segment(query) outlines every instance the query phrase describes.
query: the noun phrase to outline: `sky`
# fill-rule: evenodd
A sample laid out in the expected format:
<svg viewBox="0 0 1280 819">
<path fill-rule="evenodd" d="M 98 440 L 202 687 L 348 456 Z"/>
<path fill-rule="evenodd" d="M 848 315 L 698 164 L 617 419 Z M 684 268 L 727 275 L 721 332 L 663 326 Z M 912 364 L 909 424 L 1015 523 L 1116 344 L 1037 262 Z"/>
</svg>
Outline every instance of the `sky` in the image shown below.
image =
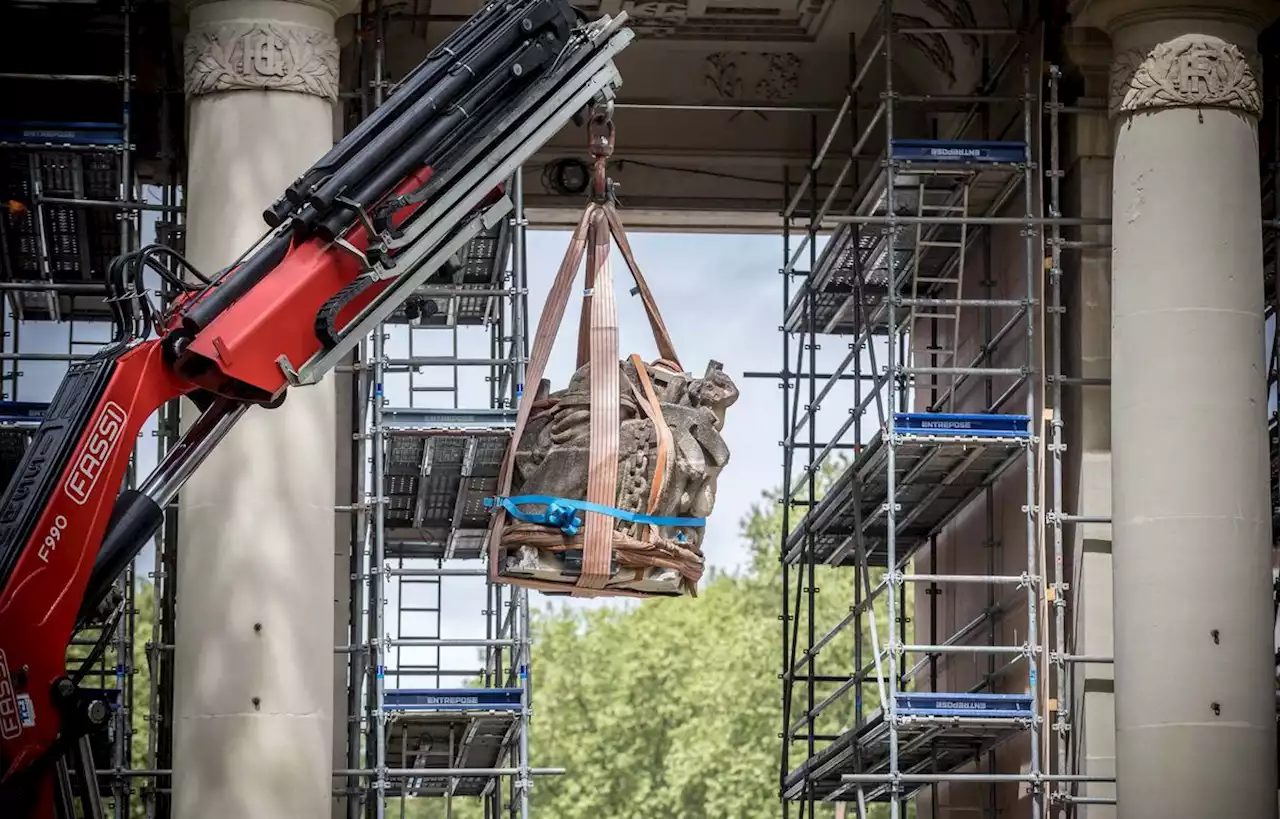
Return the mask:
<svg viewBox="0 0 1280 819">
<path fill-rule="evenodd" d="M 739 524 L 764 492 L 782 483 L 781 389 L 778 380 L 744 378 L 744 372 L 778 372 L 781 367 L 781 340 L 783 244 L 779 236 L 636 233 L 629 235 L 636 259 L 652 290 L 685 370 L 700 376 L 710 360 L 720 361 L 740 390 L 740 398 L 728 411 L 722 434 L 732 455 L 719 479 L 715 508 L 709 517 L 703 546 L 708 565 L 720 570 L 741 569 L 749 556 L 739 536 Z M 570 239 L 568 231 L 529 231 L 527 244 L 531 335 Z M 656 348 L 639 298 L 628 295 L 633 283 L 619 252 L 610 257 L 618 303 L 619 350 L 622 357 L 636 352 L 648 361 L 656 356 Z M 443 637 L 482 636 L 483 581 L 458 577 L 443 588 Z M 556 390 L 563 387 L 574 370 L 581 301 L 574 289 L 545 376 Z M 534 593 L 530 605 L 587 608 L 628 604 L 616 599 L 589 601 L 560 597 L 550 598 Z M 476 336 L 460 343 L 461 355 L 482 355 L 488 334 L 475 330 Z M 444 666 L 466 665 L 475 649 L 445 649 Z M 432 626 L 408 614 L 403 622 L 403 636 L 422 636 Z M 415 355 L 443 353 L 446 347 L 427 348 L 432 331 L 418 331 L 414 344 Z M 404 649 L 405 664 L 434 661 L 435 650 Z M 477 371 L 463 387 L 481 403 L 488 395 Z M 394 333 L 388 344 L 389 355 L 408 353 L 407 339 Z M 409 394 L 407 380 L 387 379 L 391 399 Z M 417 385 L 435 385 L 451 381 L 450 372 L 421 376 Z M 437 334 L 436 345 L 448 345 L 447 337 Z M 433 679 L 407 684 L 435 686 Z M 431 406 L 424 398 L 416 406 Z M 414 606 L 431 603 L 415 599 Z"/>
<path fill-rule="evenodd" d="M 782 238 L 775 235 L 635 234 L 630 236 L 638 262 L 654 294 L 685 369 L 699 376 L 711 359 L 721 362 L 740 390 L 740 399 L 728 411 L 723 435 L 732 456 L 720 478 L 715 508 L 708 521 L 703 549 L 709 566 L 719 570 L 741 569 L 748 555 L 739 537 L 739 524 L 764 492 L 782 483 L 782 393 L 777 379 L 745 379 L 745 371 L 778 372 L 782 363 Z M 441 637 L 483 637 L 485 596 L 480 578 L 450 578 L 443 587 Z M 527 241 L 531 332 L 570 238 L 566 231 L 530 231 Z M 612 264 L 619 311 L 620 354 L 638 353 L 647 360 L 657 355 L 640 299 L 629 295 L 632 282 L 619 253 L 615 251 Z M 572 295 L 547 372 L 554 390 L 563 387 L 573 371 L 580 300 Z M 44 401 L 51 399 L 65 365 L 52 362 L 23 362 L 18 399 Z M 22 351 L 66 352 L 68 326 L 29 322 L 22 327 Z M 453 396 L 436 393 L 411 393 L 408 376 L 387 377 L 389 404 L 394 407 L 451 405 Z M 458 406 L 487 406 L 488 390 L 482 369 L 459 375 Z M 414 330 L 413 355 L 448 354 L 454 343 L 450 332 Z M 841 399 L 843 384 L 834 391 L 816 426 L 821 441 L 846 417 L 850 401 Z M 458 334 L 458 355 L 487 357 L 488 333 L 481 329 L 461 329 Z M 430 614 L 407 614 L 397 627 L 402 636 L 435 636 Z M 154 419 L 144 430 L 139 449 L 140 477 L 155 465 Z M 440 661 L 447 667 L 477 668 L 474 648 L 447 649 Z M 452 369 L 435 368 L 413 378 L 413 386 L 446 384 L 453 380 Z M 845 355 L 846 344 L 827 344 L 819 352 L 819 368 L 828 371 Z M 389 357 L 410 354 L 407 330 L 390 327 Z M 108 328 L 82 325 L 73 328 L 76 340 L 105 342 Z M 434 649 L 405 649 L 405 663 L 435 662 Z M 431 592 L 416 587 L 411 606 L 434 606 Z M 588 602 L 554 598 L 554 605 L 618 605 L 618 601 Z M 153 556 L 149 550 L 139 558 L 140 574 L 152 570 Z M 435 679 L 406 681 L 405 685 L 436 687 Z M 532 605 L 543 608 L 553 599 L 533 594 Z M 388 605 L 393 612 L 400 596 L 392 589 Z M 92 352 L 93 344 L 79 346 L 77 352 Z M 390 614 L 387 621 L 396 632 L 396 618 Z"/>
</svg>

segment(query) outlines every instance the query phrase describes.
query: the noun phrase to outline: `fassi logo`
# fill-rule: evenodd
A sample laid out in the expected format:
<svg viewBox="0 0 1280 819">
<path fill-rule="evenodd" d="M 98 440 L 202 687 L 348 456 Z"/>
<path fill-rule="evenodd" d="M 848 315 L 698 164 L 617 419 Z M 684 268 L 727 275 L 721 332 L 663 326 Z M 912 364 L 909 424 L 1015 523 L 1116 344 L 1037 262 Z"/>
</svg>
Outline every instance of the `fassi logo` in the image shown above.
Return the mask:
<svg viewBox="0 0 1280 819">
<path fill-rule="evenodd" d="M 90 496 L 106 462 L 111 455 L 123 431 L 127 416 L 121 407 L 113 402 L 108 402 L 98 417 L 85 444 L 80 451 L 65 484 L 65 492 L 72 501 L 79 505 L 85 504 Z"/>
<path fill-rule="evenodd" d="M 22 731 L 22 725 L 19 713 L 17 700 L 11 683 L 7 659 L 3 651 L 0 651 L 0 738 L 7 740 L 15 739 Z"/>
</svg>

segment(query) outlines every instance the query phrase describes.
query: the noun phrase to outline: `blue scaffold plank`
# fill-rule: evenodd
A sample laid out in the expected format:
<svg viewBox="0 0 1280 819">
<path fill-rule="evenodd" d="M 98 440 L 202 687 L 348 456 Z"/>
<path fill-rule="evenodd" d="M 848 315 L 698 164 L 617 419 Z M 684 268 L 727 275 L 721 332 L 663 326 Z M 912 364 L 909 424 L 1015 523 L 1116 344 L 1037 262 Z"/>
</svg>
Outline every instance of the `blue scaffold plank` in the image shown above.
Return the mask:
<svg viewBox="0 0 1280 819">
<path fill-rule="evenodd" d="M 1004 718 L 1027 718 L 1031 717 L 1032 699 L 1030 695 L 1018 694 L 964 693 L 900 692 L 896 695 L 897 715 L 902 716 Z"/>
<path fill-rule="evenodd" d="M 116 123 L 94 122 L 26 122 L 4 121 L 0 123 L 0 142 L 38 146 L 49 144 L 96 145 L 122 145 L 124 137 L 123 125 Z"/>
<path fill-rule="evenodd" d="M 1020 163 L 1026 161 L 1026 142 L 1013 141 L 893 139 L 891 143 L 892 159 L 900 161 L 933 162 L 980 163 L 996 164 L 1001 163 Z"/>
<path fill-rule="evenodd" d="M 953 436 L 1007 438 L 1011 437 L 1025 438 L 1030 436 L 1030 416 L 1024 415 L 987 413 L 973 414 L 934 413 L 894 413 L 894 431 L 902 435 L 923 436 Z"/>
<path fill-rule="evenodd" d="M 8 401 L 0 401 L 0 424 L 20 424 L 36 426 L 42 421 L 48 409 L 48 403 Z"/>
<path fill-rule="evenodd" d="M 522 690 L 517 688 L 481 689 L 460 688 L 456 689 L 392 689 L 385 692 L 385 710 L 442 711 L 516 711 L 520 709 Z"/>
</svg>

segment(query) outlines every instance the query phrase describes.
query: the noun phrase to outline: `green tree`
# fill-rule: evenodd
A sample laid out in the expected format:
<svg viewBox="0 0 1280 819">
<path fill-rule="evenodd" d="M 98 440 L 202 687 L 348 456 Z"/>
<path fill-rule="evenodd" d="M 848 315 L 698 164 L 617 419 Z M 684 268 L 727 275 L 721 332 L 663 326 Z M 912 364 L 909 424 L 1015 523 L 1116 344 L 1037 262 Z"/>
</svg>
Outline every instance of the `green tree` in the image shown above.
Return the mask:
<svg viewBox="0 0 1280 819">
<path fill-rule="evenodd" d="M 746 571 L 715 574 L 704 584 L 697 599 L 653 600 L 623 608 L 581 612 L 558 607 L 535 621 L 533 754 L 536 764 L 566 767 L 567 776 L 537 780 L 533 800 L 539 815 L 584 819 L 602 816 L 762 819 L 777 816 L 782 720 L 782 654 L 780 538 L 782 520 L 778 493 L 766 493 L 740 525 L 752 559 Z M 848 615 L 854 598 L 853 569 L 821 567 L 815 572 L 814 623 L 820 636 Z M 853 670 L 854 629 L 849 627 L 822 649 L 815 674 L 850 676 Z M 820 714 L 814 727 L 817 734 L 837 734 L 855 723 L 855 698 L 849 693 Z M 801 716 L 808 692 L 799 685 L 790 715 L 793 722 Z M 865 685 L 863 709 L 867 714 L 878 705 L 874 685 Z M 840 465 L 833 465 L 818 476 L 819 495 L 829 485 Z M 838 683 L 816 685 L 815 699 L 820 702 L 837 691 Z M 800 610 L 799 634 L 807 634 L 808 602 Z M 789 766 L 796 766 L 805 748 L 795 744 Z M 864 631 L 864 661 L 871 661 L 869 634 Z M 806 506 L 791 507 L 794 522 Z"/>
<path fill-rule="evenodd" d="M 710 572 L 696 599 L 662 599 L 588 611 L 554 606 L 534 616 L 532 759 L 536 767 L 565 767 L 566 776 L 536 778 L 532 799 L 535 816 L 577 819 L 626 816 L 630 819 L 768 819 L 780 815 L 778 791 L 782 732 L 782 567 L 779 560 L 783 515 L 778 492 L 765 493 L 739 525 L 751 559 L 741 572 Z M 815 573 L 814 619 L 816 632 L 823 635 L 848 615 L 854 602 L 855 572 L 850 568 L 819 567 Z M 145 654 L 154 602 L 148 585 L 138 593 L 137 655 L 135 659 L 134 766 L 146 766 L 148 666 Z M 406 799 L 405 819 L 481 819 L 478 800 L 455 799 L 447 811 L 443 799 Z M 821 649 L 814 673 L 847 677 L 853 673 L 854 629 L 850 626 Z M 856 720 L 856 699 L 849 691 L 816 719 L 815 733 L 829 735 L 847 730 Z M 800 721 L 807 703 L 807 689 L 797 684 L 790 721 Z M 874 678 L 862 687 L 864 716 L 878 707 Z M 843 465 L 834 463 L 817 477 L 819 496 Z M 815 685 L 815 700 L 821 702 L 839 689 L 838 683 Z M 808 626 L 808 600 L 800 607 L 798 626 L 803 646 Z M 871 640 L 863 617 L 863 663 L 871 663 Z M 793 768 L 803 759 L 805 743 L 795 742 L 788 765 Z M 798 503 L 789 509 L 794 526 L 808 506 Z M 399 803 L 388 803 L 387 817 L 400 817 Z M 135 794 L 133 816 L 141 817 L 142 799 Z M 888 637 L 883 615 L 878 623 L 881 643 Z M 835 816 L 834 808 L 825 805 L 816 816 Z M 793 568 L 791 587 L 794 595 L 797 570 Z"/>
</svg>

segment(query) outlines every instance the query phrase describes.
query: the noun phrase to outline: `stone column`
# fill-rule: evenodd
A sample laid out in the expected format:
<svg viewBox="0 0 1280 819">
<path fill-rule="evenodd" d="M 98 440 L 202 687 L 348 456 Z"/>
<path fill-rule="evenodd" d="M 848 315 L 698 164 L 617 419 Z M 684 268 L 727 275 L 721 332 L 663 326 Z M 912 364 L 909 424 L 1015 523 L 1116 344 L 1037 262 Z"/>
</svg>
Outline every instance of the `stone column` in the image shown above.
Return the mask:
<svg viewBox="0 0 1280 819">
<path fill-rule="evenodd" d="M 173 796 L 175 819 L 272 819 L 330 815 L 333 709 L 336 404 L 332 377 L 317 385 L 292 391 L 282 408 L 271 411 L 255 408 L 208 459 L 180 494 Z M 334 36 L 335 17 L 348 10 L 329 0 L 223 0 L 192 3 L 184 53 L 188 110 L 187 252 L 196 267 L 215 272 L 250 246 L 265 231 L 261 211 L 333 143 L 333 107 L 337 99 L 339 46 Z"/>
<path fill-rule="evenodd" d="M 1116 751 L 1118 815 L 1123 819 L 1276 818 L 1277 812 L 1275 709 L 1271 650 L 1270 525 L 1263 321 L 1263 293 L 1258 128 L 1261 105 L 1256 39 L 1263 24 L 1263 2 L 1225 0 L 1197 7 L 1185 0 L 1101 2 L 1096 19 L 1113 38 L 1110 105 L 1115 131 L 1113 199 L 1112 405 Z"/>
</svg>

